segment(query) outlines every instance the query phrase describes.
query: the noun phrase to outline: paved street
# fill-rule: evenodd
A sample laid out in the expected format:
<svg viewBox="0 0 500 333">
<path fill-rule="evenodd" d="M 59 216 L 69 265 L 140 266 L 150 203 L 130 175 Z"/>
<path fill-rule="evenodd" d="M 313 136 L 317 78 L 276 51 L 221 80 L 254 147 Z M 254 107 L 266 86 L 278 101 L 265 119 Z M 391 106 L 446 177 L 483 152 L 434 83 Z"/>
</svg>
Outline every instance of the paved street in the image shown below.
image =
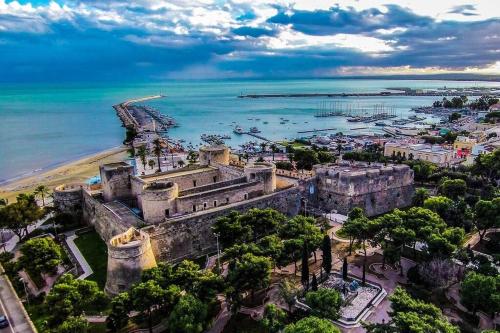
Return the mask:
<svg viewBox="0 0 500 333">
<path fill-rule="evenodd" d="M 0 283 L 0 309 L 2 313 L 6 315 L 10 323 L 10 328 L 0 329 L 0 332 L 19 333 L 27 333 L 36 332 L 31 326 L 27 318 L 27 316 L 21 303 L 19 299 L 3 274 L 3 268 L 1 268 Z"/>
</svg>

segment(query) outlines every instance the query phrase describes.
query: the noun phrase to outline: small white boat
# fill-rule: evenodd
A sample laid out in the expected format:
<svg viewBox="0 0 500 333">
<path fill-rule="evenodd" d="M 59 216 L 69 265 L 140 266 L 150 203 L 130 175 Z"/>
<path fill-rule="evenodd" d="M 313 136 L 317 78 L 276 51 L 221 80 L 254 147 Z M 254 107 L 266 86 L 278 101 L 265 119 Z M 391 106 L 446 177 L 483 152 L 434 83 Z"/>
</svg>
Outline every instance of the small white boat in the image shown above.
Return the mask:
<svg viewBox="0 0 500 333">
<path fill-rule="evenodd" d="M 239 126 L 236 126 L 233 131 L 236 134 L 243 134 L 244 132 L 243 128 Z"/>
<path fill-rule="evenodd" d="M 251 133 L 260 133 L 261 131 L 256 127 L 251 127 L 250 130 Z"/>
</svg>

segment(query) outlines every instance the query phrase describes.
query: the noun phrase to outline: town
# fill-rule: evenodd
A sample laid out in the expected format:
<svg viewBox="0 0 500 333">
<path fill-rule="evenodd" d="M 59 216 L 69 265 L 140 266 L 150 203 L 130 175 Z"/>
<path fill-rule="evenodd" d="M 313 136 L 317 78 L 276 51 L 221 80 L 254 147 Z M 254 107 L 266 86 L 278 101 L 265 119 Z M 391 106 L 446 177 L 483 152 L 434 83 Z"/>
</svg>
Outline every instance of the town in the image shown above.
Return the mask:
<svg viewBox="0 0 500 333">
<path fill-rule="evenodd" d="M 2 300 L 9 296 L 10 322 L 21 332 L 286 332 L 492 332 L 500 327 L 499 229 L 500 225 L 500 104 L 495 96 L 482 96 L 469 102 L 465 96 L 445 97 L 416 111 L 439 115 L 441 122 L 416 129 L 389 126 L 383 135 L 316 134 L 291 140 L 273 141 L 249 131 L 259 142 L 249 142 L 232 151 L 220 136 L 195 149 L 167 135 L 170 127 L 178 126 L 175 120 L 144 104 L 160 95 L 132 100 L 113 106 L 125 128 L 129 159 L 99 165 L 99 174 L 83 183 L 65 183 L 51 189 L 42 184 L 32 193 L 23 193 L 14 201 L 1 200 L 0 219 L 2 231 Z"/>
</svg>

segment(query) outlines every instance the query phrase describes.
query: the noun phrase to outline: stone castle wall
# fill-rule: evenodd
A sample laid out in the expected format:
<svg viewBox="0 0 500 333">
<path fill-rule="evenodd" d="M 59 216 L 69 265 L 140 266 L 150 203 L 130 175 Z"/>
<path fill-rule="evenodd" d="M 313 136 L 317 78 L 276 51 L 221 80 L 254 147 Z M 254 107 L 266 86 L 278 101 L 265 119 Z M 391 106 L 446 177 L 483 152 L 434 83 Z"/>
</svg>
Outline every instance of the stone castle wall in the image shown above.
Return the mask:
<svg viewBox="0 0 500 333">
<path fill-rule="evenodd" d="M 197 257 L 208 253 L 214 250 L 216 243 L 211 228 L 216 219 L 229 213 L 234 210 L 242 212 L 252 208 L 273 208 L 287 215 L 292 216 L 298 214 L 300 209 L 300 189 L 295 187 L 289 189 L 241 202 L 224 206 L 206 211 L 197 212 L 186 216 L 170 219 L 164 222 L 151 226 L 146 227 L 140 230 L 149 233 L 153 251 L 157 260 L 162 261 L 166 261 L 177 262 L 189 257 Z"/>
<path fill-rule="evenodd" d="M 347 166 L 330 168 L 326 167 L 318 167 L 316 171 L 317 203 L 319 208 L 329 211 L 335 210 L 342 214 L 346 214 L 355 207 L 359 207 L 363 208 L 368 216 L 378 215 L 389 211 L 395 208 L 405 207 L 411 204 L 412 197 L 414 192 L 413 179 L 413 171 L 406 165 L 394 165 L 392 166 L 376 166 L 365 168 L 360 168 L 353 166 L 351 170 Z"/>
<path fill-rule="evenodd" d="M 263 195 L 263 185 L 258 182 L 254 182 L 250 183 L 246 183 L 238 184 L 227 187 L 217 189 L 207 192 L 191 194 L 187 196 L 179 197 L 176 202 L 177 206 L 177 212 L 187 214 L 191 213 L 194 211 L 199 211 L 214 208 L 214 204 L 215 202 L 215 207 L 240 201 L 242 201 L 259 196 Z"/>
<path fill-rule="evenodd" d="M 119 218 L 110 210 L 106 208 L 102 202 L 92 197 L 87 191 L 83 191 L 83 219 L 89 224 L 93 226 L 101 237 L 106 241 L 117 235 L 126 231 L 130 226 L 121 223 Z"/>
</svg>

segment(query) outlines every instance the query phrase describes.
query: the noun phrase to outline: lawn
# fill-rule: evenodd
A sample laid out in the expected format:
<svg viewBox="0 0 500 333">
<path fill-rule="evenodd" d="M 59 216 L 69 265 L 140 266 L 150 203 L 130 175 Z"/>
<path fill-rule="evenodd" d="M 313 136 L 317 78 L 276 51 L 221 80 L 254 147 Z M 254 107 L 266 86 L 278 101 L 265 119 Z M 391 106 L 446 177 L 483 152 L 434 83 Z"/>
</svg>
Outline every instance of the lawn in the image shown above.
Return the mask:
<svg viewBox="0 0 500 333">
<path fill-rule="evenodd" d="M 105 243 L 95 231 L 94 231 L 80 235 L 76 240 L 75 238 L 75 243 L 89 264 L 93 271 L 93 274 L 86 278 L 89 280 L 96 281 L 101 289 L 104 289 L 106 280 L 107 266 L 107 247 Z"/>
</svg>

